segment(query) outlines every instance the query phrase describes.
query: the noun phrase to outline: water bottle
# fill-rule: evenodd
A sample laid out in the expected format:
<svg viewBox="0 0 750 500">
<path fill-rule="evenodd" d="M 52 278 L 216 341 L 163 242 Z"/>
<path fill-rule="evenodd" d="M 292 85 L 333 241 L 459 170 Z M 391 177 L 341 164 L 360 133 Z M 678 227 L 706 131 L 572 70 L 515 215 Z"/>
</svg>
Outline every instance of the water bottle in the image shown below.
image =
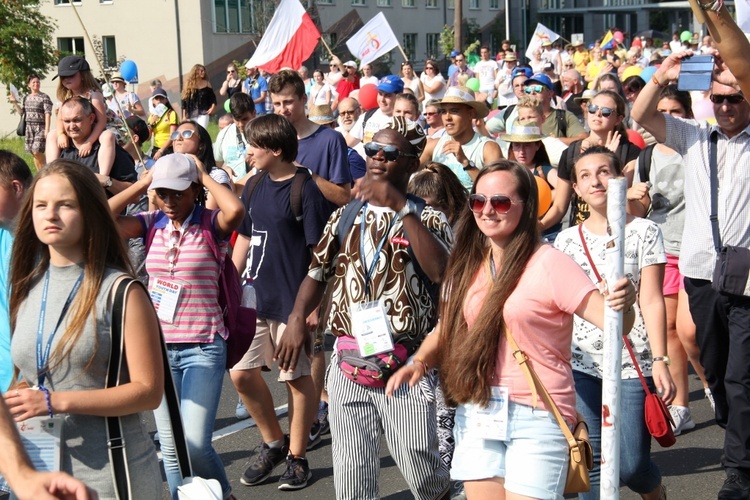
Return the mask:
<svg viewBox="0 0 750 500">
<path fill-rule="evenodd" d="M 257 304 L 256 295 L 252 279 L 246 279 L 243 284 L 242 293 L 242 299 L 241 303 L 243 307 L 246 307 L 252 309 L 256 309 Z"/>
</svg>

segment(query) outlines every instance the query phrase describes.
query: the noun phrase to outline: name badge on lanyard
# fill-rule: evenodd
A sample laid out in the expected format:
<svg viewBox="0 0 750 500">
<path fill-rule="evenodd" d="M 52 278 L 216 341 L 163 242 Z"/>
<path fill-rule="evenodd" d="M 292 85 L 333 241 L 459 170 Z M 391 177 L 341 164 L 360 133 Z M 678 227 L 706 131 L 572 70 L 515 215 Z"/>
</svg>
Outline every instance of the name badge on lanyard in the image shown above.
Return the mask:
<svg viewBox="0 0 750 500">
<path fill-rule="evenodd" d="M 467 409 L 467 431 L 472 436 L 488 440 L 507 441 L 508 437 L 508 414 L 509 388 L 504 386 L 493 386 L 489 403 L 486 407 L 471 404 Z"/>
<path fill-rule="evenodd" d="M 353 332 L 358 345 L 361 356 L 365 357 L 392 351 L 394 346 L 390 329 L 390 323 L 387 317 L 383 300 L 353 305 L 350 310 Z"/>
</svg>

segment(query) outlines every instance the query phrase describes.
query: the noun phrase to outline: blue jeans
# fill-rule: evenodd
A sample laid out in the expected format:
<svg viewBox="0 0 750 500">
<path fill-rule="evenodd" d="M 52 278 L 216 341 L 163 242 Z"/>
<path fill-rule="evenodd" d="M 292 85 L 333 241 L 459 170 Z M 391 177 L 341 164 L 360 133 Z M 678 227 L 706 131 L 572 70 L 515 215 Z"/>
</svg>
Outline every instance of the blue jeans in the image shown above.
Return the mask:
<svg viewBox="0 0 750 500">
<path fill-rule="evenodd" d="M 188 444 L 188 449 L 194 475 L 209 479 L 215 479 L 220 482 L 225 498 L 230 494 L 231 489 L 222 461 L 212 446 L 212 434 L 222 388 L 226 356 L 226 342 L 217 334 L 212 343 L 168 344 L 168 353 L 173 377 L 180 402 L 183 425 Z M 173 499 L 177 500 L 177 488 L 182 482 L 175 454 L 168 409 L 165 398 L 154 412 L 161 448 L 166 476 Z"/>
<path fill-rule="evenodd" d="M 651 459 L 651 437 L 646 427 L 644 413 L 645 395 L 640 379 L 622 379 L 620 414 L 620 482 L 636 493 L 649 493 L 661 484 L 661 471 Z M 577 399 L 577 410 L 584 416 L 589 428 L 589 435 L 594 454 L 594 468 L 591 472 L 591 492 L 579 494 L 579 500 L 600 500 L 601 420 L 602 392 L 602 380 L 598 378 L 573 370 Z M 651 377 L 645 378 L 652 391 L 654 386 Z"/>
</svg>

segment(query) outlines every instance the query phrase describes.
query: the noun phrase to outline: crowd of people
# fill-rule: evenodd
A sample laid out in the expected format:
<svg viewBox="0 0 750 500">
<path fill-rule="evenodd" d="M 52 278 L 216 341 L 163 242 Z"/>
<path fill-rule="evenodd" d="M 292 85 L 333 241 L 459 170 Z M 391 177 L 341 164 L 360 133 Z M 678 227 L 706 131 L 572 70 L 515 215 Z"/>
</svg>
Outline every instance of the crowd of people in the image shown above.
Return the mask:
<svg viewBox="0 0 750 500">
<path fill-rule="evenodd" d="M 218 481 L 221 498 L 234 498 L 231 483 L 211 438 L 226 369 L 238 395 L 237 418 L 253 417 L 263 439 L 239 482 L 247 486 L 263 484 L 282 463 L 279 490 L 304 489 L 316 471 L 305 455 L 330 431 L 336 498 L 378 498 L 381 434 L 415 498 L 563 498 L 569 446 L 554 414 L 559 410 L 570 429 L 583 419 L 588 424 L 595 463 L 586 500 L 599 498 L 604 309 L 622 310 L 624 340 L 636 354 L 623 347 L 620 482 L 646 500 L 668 497 L 643 416 L 646 396 L 637 372 L 669 407 L 675 436 L 695 428 L 688 401 L 688 360 L 700 376 L 719 425 L 726 430 L 723 463 L 727 477 L 718 499 L 750 499 L 749 371 L 750 292 L 727 292 L 713 283 L 715 254 L 722 248 L 750 249 L 745 163 L 750 139 L 750 77 L 742 54 L 750 45 L 723 8 L 707 23 L 717 39 L 691 37 L 657 49 L 649 38 L 564 46 L 547 39 L 525 65 L 507 40 L 495 57 L 485 45 L 472 66 L 468 55 L 454 50 L 445 76 L 437 60 L 427 60 L 420 75 L 408 60 L 397 75 L 373 76 L 372 65 L 332 58 L 328 69 L 283 69 L 272 75 L 248 65 L 245 79 L 231 63 L 218 94 L 227 99 L 227 115 L 217 116 L 217 98 L 202 64 L 192 68 L 177 108 L 156 80 L 146 106 L 117 73 L 103 89 L 82 56 L 66 56 L 58 65 L 57 105 L 39 91 L 39 76 L 29 76 L 30 94 L 17 106 L 27 110 L 27 151 L 34 154 L 37 176 L 15 155 L 0 150 L 0 231 L 3 331 L 11 341 L 1 358 L 0 441 L 13 453 L 0 464 L 20 498 L 40 498 L 41 490 L 60 496 L 115 498 L 121 487 L 110 469 L 108 417 L 119 417 L 131 493 L 140 498 L 159 498 L 162 488 L 154 441 L 145 431 L 139 412 L 154 411 L 168 489 L 175 500 L 185 479 L 163 389 L 165 377 L 174 379 L 193 475 Z M 64 417 L 60 468 L 92 489 L 62 473 L 33 475 L 8 421 Z M 255 296 L 256 334 L 247 352 L 230 353 L 219 284 L 228 259 Z M 624 278 L 609 283 L 605 255 L 612 236 L 606 213 L 609 179 L 628 179 Z M 683 60 L 699 50 L 715 55 L 717 63 L 711 90 L 686 93 L 675 86 Z M 277 418 L 272 394 L 260 372 L 276 367 L 289 401 L 288 433 Z M 129 287 L 123 301 L 122 347 L 112 343 L 114 289 L 131 275 L 148 285 Z M 542 402 L 518 362 L 519 349 L 552 398 Z M 122 349 L 124 374 L 115 385 L 108 378 L 110 351 Z M 376 104 L 365 108 L 359 98 L 364 85 L 375 85 Z M 213 140 L 206 127 L 214 116 L 221 130 Z"/>
</svg>

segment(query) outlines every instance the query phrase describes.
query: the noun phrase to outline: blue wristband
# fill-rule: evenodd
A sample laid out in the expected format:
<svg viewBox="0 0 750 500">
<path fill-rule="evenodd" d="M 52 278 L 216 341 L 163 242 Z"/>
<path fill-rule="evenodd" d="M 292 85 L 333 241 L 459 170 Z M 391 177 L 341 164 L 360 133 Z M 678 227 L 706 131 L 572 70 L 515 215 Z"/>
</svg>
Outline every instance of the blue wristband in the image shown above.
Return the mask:
<svg viewBox="0 0 750 500">
<path fill-rule="evenodd" d="M 51 398 L 50 393 L 48 389 L 42 385 L 39 385 L 39 390 L 43 392 L 45 395 L 46 404 L 49 416 L 51 419 L 53 416 L 53 412 L 51 404 Z"/>
</svg>

